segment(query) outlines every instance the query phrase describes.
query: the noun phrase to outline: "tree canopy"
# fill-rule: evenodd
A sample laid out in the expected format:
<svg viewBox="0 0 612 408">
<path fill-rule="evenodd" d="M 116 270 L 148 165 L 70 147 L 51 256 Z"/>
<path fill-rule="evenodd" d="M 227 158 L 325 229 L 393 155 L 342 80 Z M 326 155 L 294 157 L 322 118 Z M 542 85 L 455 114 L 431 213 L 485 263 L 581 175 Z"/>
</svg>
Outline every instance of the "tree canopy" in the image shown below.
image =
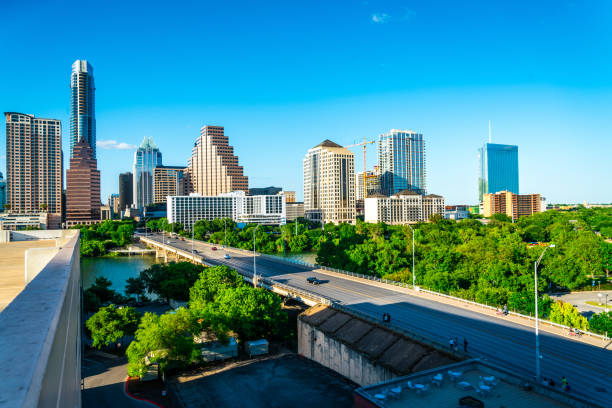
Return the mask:
<svg viewBox="0 0 612 408">
<path fill-rule="evenodd" d="M 86 327 L 90 332 L 93 343 L 93 347 L 100 348 L 116 342 L 124 336 L 133 335 L 136 330 L 140 316 L 136 310 L 130 307 L 117 308 L 113 303 L 111 305 L 101 308 L 92 316 L 86 321 Z"/>
</svg>

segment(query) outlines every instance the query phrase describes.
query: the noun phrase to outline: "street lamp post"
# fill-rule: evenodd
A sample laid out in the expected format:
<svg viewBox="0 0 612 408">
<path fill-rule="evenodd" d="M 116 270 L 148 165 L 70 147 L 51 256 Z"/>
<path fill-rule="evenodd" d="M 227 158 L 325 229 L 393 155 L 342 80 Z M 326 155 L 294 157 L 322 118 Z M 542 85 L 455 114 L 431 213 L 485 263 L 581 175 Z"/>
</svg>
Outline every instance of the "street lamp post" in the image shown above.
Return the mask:
<svg viewBox="0 0 612 408">
<path fill-rule="evenodd" d="M 253 284 L 256 289 L 257 287 L 257 283 L 256 264 L 256 248 L 255 237 L 255 233 L 259 225 L 257 225 L 253 230 Z"/>
<path fill-rule="evenodd" d="M 535 321 L 536 361 L 536 379 L 539 380 L 541 375 L 540 360 L 540 353 L 539 330 L 539 322 L 538 299 L 538 289 L 537 270 L 540 263 L 546 251 L 549 247 L 554 249 L 555 245 L 551 244 L 546 247 L 540 256 L 537 261 L 534 262 L 534 279 L 535 285 L 534 289 L 535 293 Z"/>
<path fill-rule="evenodd" d="M 192 258 L 195 264 L 194 242 L 194 237 L 195 225 L 192 225 L 192 238 L 191 242 L 192 246 L 192 252 L 191 250 L 192 256 Z"/>
<path fill-rule="evenodd" d="M 416 288 L 416 284 L 415 263 L 415 233 L 414 229 L 409 225 L 411 224 L 406 224 L 410 229 L 412 232 L 412 267 L 413 285 L 413 289 Z"/>
</svg>

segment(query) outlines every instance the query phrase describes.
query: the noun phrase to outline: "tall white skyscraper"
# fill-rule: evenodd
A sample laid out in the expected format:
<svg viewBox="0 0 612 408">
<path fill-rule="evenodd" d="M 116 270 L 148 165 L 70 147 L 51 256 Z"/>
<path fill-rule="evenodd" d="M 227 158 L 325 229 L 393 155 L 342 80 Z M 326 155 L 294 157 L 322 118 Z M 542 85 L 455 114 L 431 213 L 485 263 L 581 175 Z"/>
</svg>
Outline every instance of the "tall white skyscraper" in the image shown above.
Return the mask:
<svg viewBox="0 0 612 408">
<path fill-rule="evenodd" d="M 341 223 L 355 223 L 356 215 L 354 153 L 329 140 L 325 141 L 309 150 L 303 160 L 304 194 L 304 206 L 305 216 L 314 221 Z"/>
<path fill-rule="evenodd" d="M 73 63 L 70 83 L 71 91 L 70 120 L 70 158 L 73 158 L 73 148 L 82 137 L 86 140 L 93 150 L 94 158 L 96 158 L 96 131 L 95 108 L 95 86 L 93 72 L 93 67 L 85 60 L 78 60 Z"/>
<path fill-rule="evenodd" d="M 133 178 L 133 203 L 135 207 L 140 209 L 154 202 L 154 187 L 153 183 L 154 169 L 158 166 L 162 166 L 162 154 L 154 143 L 151 137 L 145 138 L 142 143 L 134 155 Z"/>
</svg>

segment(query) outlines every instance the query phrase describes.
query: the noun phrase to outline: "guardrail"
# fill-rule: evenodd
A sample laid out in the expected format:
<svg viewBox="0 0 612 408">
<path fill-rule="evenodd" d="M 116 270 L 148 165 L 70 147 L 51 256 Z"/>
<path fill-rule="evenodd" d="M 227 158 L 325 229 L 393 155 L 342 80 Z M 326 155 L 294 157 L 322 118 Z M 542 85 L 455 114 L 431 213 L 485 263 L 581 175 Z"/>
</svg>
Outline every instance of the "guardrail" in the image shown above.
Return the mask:
<svg viewBox="0 0 612 408">
<path fill-rule="evenodd" d="M 255 252 L 257 256 L 274 260 L 307 267 L 314 269 L 319 269 L 361 279 L 387 284 L 392 286 L 405 288 L 456 301 L 485 309 L 495 310 L 495 307 L 442 293 L 418 287 L 415 288 L 410 284 L 384 279 L 370 275 L 366 275 L 316 264 L 312 264 L 299 260 Z M 569 331 L 570 327 L 568 326 L 556 323 L 549 320 L 538 318 L 539 323 Z M 611 341 L 612 337 L 598 334 L 587 331 L 581 331 L 582 334 L 591 337 L 604 341 Z M 509 310 L 508 314 L 521 318 L 524 318 L 535 322 L 535 317 L 519 313 Z M 253 256 L 253 251 L 246 250 L 232 247 L 226 247 L 226 249 L 246 255 Z M 210 246 L 215 245 L 207 242 L 199 241 Z"/>
</svg>

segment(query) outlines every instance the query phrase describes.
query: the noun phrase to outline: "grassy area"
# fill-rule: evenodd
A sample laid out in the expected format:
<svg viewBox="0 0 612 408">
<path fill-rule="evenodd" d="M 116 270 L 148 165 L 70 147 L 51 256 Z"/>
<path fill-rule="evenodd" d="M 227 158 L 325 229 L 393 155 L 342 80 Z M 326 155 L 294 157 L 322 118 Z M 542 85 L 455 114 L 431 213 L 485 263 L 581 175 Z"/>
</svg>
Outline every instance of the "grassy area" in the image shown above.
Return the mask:
<svg viewBox="0 0 612 408">
<path fill-rule="evenodd" d="M 586 301 L 585 303 L 590 305 L 600 307 L 605 309 L 606 307 L 605 305 L 598 303 L 600 302 L 594 301 Z M 612 302 L 609 301 L 607 308 L 608 309 L 612 309 Z"/>
</svg>

